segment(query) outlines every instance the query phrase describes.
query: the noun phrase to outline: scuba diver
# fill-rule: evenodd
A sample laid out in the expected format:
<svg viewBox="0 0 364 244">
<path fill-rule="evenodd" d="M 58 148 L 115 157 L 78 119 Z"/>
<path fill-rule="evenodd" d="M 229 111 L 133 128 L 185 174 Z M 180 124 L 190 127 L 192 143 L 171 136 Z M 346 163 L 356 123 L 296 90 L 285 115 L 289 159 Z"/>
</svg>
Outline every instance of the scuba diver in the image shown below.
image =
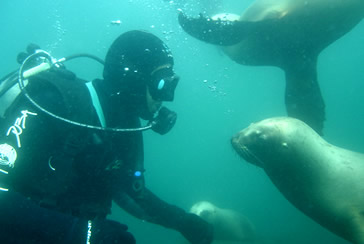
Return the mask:
<svg viewBox="0 0 364 244">
<path fill-rule="evenodd" d="M 133 30 L 122 34 L 114 41 L 107 53 L 104 64 L 103 79 L 98 79 L 88 82 L 80 79 L 73 73 L 65 68 L 63 63 L 67 58 L 56 60 L 37 46 L 29 46 L 27 53 L 18 54 L 18 62 L 22 63 L 21 68 L 5 77 L 0 84 L 0 234 L 2 243 L 51 243 L 132 244 L 136 242 L 126 225 L 105 218 L 110 212 L 112 201 L 137 218 L 179 231 L 191 244 L 209 244 L 213 240 L 213 228 L 198 216 L 187 212 L 176 206 L 166 203 L 145 187 L 144 172 L 143 130 L 150 129 L 162 135 L 168 132 L 173 126 L 176 120 L 176 113 L 162 106 L 162 102 L 174 100 L 174 91 L 180 78 L 173 71 L 174 60 L 169 48 L 157 37 L 148 32 Z M 150 121 L 142 128 L 140 119 Z"/>
</svg>

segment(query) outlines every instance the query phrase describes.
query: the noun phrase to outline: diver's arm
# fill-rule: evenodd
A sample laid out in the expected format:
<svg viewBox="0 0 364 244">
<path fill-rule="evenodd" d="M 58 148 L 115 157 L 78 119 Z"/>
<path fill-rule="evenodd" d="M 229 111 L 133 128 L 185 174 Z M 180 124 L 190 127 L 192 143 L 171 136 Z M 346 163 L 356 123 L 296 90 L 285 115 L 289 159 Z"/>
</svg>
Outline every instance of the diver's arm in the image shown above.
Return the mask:
<svg viewBox="0 0 364 244">
<path fill-rule="evenodd" d="M 124 210 L 133 216 L 139 219 L 145 219 L 147 218 L 147 214 L 145 212 L 130 195 L 125 192 L 121 192 L 121 191 L 114 195 L 113 199 L 116 204 Z"/>
<path fill-rule="evenodd" d="M 131 196 L 124 193 L 118 193 L 114 196 L 114 200 L 118 205 L 131 214 L 136 217 L 147 221 L 156 224 L 179 231 L 183 236 L 193 244 L 208 244 L 212 242 L 213 236 L 213 231 L 211 226 L 195 214 L 187 213 L 182 209 L 178 207 L 165 202 L 159 198 L 146 188 L 144 188 L 143 193 L 136 197 Z"/>
</svg>

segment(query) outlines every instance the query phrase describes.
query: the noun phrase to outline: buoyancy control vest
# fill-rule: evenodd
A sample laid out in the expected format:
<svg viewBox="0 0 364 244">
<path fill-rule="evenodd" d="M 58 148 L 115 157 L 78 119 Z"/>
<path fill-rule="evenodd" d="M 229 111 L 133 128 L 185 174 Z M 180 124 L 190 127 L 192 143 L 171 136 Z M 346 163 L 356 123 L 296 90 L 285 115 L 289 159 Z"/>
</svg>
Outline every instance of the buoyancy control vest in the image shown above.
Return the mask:
<svg viewBox="0 0 364 244">
<path fill-rule="evenodd" d="M 4 116 L 1 120 L 0 145 L 8 145 L 16 151 L 17 158 L 11 166 L 4 164 L 0 166 L 1 170 L 9 174 L 1 173 L 1 187 L 19 192 L 33 199 L 43 206 L 58 209 L 62 211 L 90 218 L 99 215 L 107 215 L 111 202 L 111 196 L 96 187 L 93 188 L 100 196 L 100 200 L 88 199 L 90 203 L 87 207 L 83 199 L 79 199 L 74 202 L 66 199 L 77 193 L 79 188 L 88 188 L 82 185 L 93 181 L 87 175 L 88 170 L 82 173 L 78 172 L 81 167 L 88 167 L 95 172 L 95 165 L 79 165 L 85 160 L 79 160 L 80 155 L 95 152 L 102 143 L 101 138 L 97 138 L 97 133 L 89 129 L 80 127 L 58 120 L 39 111 L 20 93 L 15 98 L 5 111 Z M 57 69 L 44 72 L 30 78 L 26 89 L 43 107 L 62 117 L 79 122 L 97 126 L 101 126 L 85 81 L 78 78 L 70 71 Z M 91 173 L 91 177 L 95 175 Z"/>
</svg>

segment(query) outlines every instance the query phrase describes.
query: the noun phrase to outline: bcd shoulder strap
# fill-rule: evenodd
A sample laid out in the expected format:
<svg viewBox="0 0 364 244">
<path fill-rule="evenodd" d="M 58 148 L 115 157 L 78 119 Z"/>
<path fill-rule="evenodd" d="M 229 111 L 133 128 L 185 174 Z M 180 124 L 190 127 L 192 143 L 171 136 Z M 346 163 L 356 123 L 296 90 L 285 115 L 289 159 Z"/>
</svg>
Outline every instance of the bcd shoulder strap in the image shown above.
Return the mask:
<svg viewBox="0 0 364 244">
<path fill-rule="evenodd" d="M 39 74 L 34 78 L 41 79 L 41 82 L 47 82 L 54 86 L 60 93 L 62 97 L 69 115 L 69 119 L 76 121 L 76 122 L 90 124 L 94 125 L 98 123 L 96 112 L 93 104 L 91 96 L 87 88 L 86 83 L 87 81 L 77 78 L 75 74 L 69 71 L 64 69 L 65 70 L 50 71 Z M 30 79 L 29 84 L 33 81 Z"/>
</svg>

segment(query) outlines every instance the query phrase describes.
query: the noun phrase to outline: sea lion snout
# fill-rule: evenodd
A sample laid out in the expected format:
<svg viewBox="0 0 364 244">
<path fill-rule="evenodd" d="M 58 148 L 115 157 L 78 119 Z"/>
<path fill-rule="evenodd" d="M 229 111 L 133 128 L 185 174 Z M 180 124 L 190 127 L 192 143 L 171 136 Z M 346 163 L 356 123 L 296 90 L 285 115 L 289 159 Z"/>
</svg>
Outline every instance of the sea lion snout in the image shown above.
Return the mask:
<svg viewBox="0 0 364 244">
<path fill-rule="evenodd" d="M 255 243 L 255 229 L 253 224 L 243 215 L 236 211 L 232 209 L 228 209 L 220 208 L 209 202 L 205 201 L 201 201 L 194 204 L 191 208 L 190 212 L 196 214 L 213 226 L 214 232 L 214 240 L 219 243 Z"/>
<path fill-rule="evenodd" d="M 254 144 L 259 142 L 260 141 L 266 141 L 268 138 L 268 133 L 261 129 L 259 125 L 255 124 L 251 124 L 250 126 L 240 131 L 232 137 L 231 142 L 234 148 L 243 146 L 244 145 Z"/>
<path fill-rule="evenodd" d="M 267 134 L 258 128 L 257 128 L 255 124 L 251 124 L 250 126 L 242 130 L 233 136 L 231 140 L 231 143 L 234 149 L 242 158 L 251 163 L 259 167 L 262 167 L 261 162 L 256 156 L 256 153 L 263 149 L 266 142 L 268 138 Z"/>
<path fill-rule="evenodd" d="M 232 137 L 231 142 L 234 149 L 239 155 L 241 157 L 248 162 L 253 164 L 259 167 L 263 167 L 264 159 L 272 157 L 282 150 L 286 151 L 289 146 L 289 142 L 287 141 L 290 136 L 291 131 L 288 126 L 287 121 L 294 122 L 298 120 L 286 117 L 279 117 L 277 118 L 265 119 L 265 120 L 252 124 L 246 128 L 240 131 Z"/>
</svg>

